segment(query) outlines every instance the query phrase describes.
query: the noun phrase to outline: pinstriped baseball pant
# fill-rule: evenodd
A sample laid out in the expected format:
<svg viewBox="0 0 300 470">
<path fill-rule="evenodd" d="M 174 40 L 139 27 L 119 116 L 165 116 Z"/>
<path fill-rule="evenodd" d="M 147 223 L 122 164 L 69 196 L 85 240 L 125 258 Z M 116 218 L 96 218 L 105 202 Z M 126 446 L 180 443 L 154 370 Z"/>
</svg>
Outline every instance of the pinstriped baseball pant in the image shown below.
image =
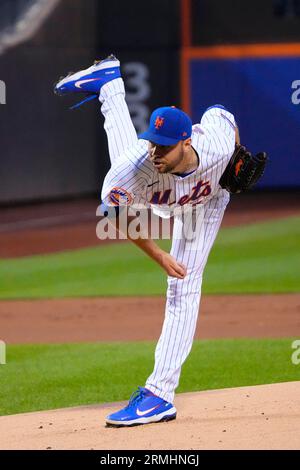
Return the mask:
<svg viewBox="0 0 300 470">
<path fill-rule="evenodd" d="M 161 335 L 155 350 L 155 362 L 154 371 L 147 380 L 146 387 L 154 393 L 169 402 L 173 402 L 175 390 L 178 386 L 182 366 L 191 350 L 195 332 L 199 309 L 201 293 L 202 277 L 208 256 L 217 234 L 222 220 L 225 208 L 222 198 L 214 198 L 201 207 L 198 215 L 195 238 L 192 243 L 185 237 L 180 237 L 182 230 L 182 222 L 179 217 L 175 217 L 172 241 L 171 254 L 177 261 L 185 265 L 187 269 L 187 275 L 183 280 L 168 276 L 167 297 L 165 311 L 165 318 Z"/>
<path fill-rule="evenodd" d="M 174 258 L 185 265 L 187 269 L 187 276 L 182 280 L 168 276 L 167 297 L 165 311 L 165 318 L 161 334 L 155 350 L 155 363 L 153 372 L 146 381 L 146 387 L 158 396 L 169 402 L 173 402 L 175 391 L 178 385 L 182 366 L 191 350 L 195 332 L 199 309 L 201 293 L 202 277 L 208 256 L 219 229 L 229 197 L 226 192 L 222 191 L 200 208 L 196 215 L 197 220 L 195 237 L 192 242 L 183 233 L 183 221 L 182 216 L 175 217 L 171 253 Z M 137 136 L 129 114 L 125 98 L 125 93 L 122 79 L 116 79 L 102 87 L 99 99 L 102 104 L 101 110 L 105 119 L 104 126 L 108 140 L 110 158 L 112 164 L 125 149 L 136 143 Z"/>
</svg>

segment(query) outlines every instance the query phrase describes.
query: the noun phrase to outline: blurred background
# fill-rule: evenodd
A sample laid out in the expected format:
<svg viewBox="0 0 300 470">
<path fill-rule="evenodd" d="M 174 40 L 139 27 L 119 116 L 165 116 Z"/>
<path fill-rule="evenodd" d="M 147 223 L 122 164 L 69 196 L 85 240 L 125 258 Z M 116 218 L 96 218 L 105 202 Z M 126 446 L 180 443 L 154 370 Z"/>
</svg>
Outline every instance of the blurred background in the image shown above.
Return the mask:
<svg viewBox="0 0 300 470">
<path fill-rule="evenodd" d="M 221 103 L 234 113 L 240 130 L 241 140 L 252 152 L 266 151 L 270 158 L 265 174 L 253 191 L 232 197 L 204 275 L 203 300 L 193 353 L 187 363 L 179 391 L 184 391 L 299 380 L 299 370 L 291 361 L 291 337 L 300 335 L 300 276 L 300 171 L 299 160 L 300 100 L 300 0 L 126 0 L 0 0 L 0 338 L 9 344 L 7 365 L 1 378 L 0 414 L 126 399 L 133 384 L 141 384 L 151 371 L 155 342 L 160 335 L 165 300 L 166 274 L 130 242 L 114 243 L 96 238 L 96 214 L 103 179 L 109 168 L 108 150 L 99 104 L 96 100 L 72 111 L 68 108 L 80 100 L 77 96 L 59 97 L 53 94 L 53 84 L 62 76 L 89 66 L 93 61 L 114 53 L 121 61 L 130 111 L 138 133 L 144 131 L 153 108 L 165 105 L 181 106 L 197 123 L 208 106 Z M 170 240 L 159 243 L 168 250 Z M 141 341 L 153 341 L 145 346 Z"/>
<path fill-rule="evenodd" d="M 268 168 L 256 191 L 286 191 L 293 192 L 292 201 L 299 195 L 300 171 L 298 139 L 300 124 L 300 0 L 260 0 L 236 2 L 232 0 L 154 0 L 142 4 L 137 0 L 127 2 L 96 0 L 0 0 L 0 139 L 2 148 L 0 167 L 0 234 L 15 226 L 20 228 L 32 218 L 31 225 L 59 223 L 61 215 L 64 222 L 91 220 L 109 164 L 106 138 L 98 102 L 93 102 L 75 111 L 68 110 L 78 97 L 59 98 L 53 94 L 53 84 L 61 75 L 89 66 L 95 58 L 100 59 L 113 52 L 120 58 L 127 91 L 127 100 L 136 129 L 140 133 L 146 128 L 151 111 L 157 106 L 174 105 L 181 107 L 192 116 L 193 122 L 198 122 L 206 108 L 220 102 L 235 114 L 240 130 L 241 140 L 252 152 L 267 151 L 270 157 Z M 66 205 L 52 205 L 53 201 L 65 201 Z M 26 207 L 33 203 L 34 216 Z"/>
<path fill-rule="evenodd" d="M 6 104 L 0 105 L 0 139 L 1 143 L 0 190 L 0 201 L 2 205 L 99 194 L 103 178 L 109 167 L 106 141 L 98 104 L 93 103 L 73 112 L 67 109 L 78 97 L 61 99 L 53 95 L 53 83 L 62 75 L 89 66 L 95 58 L 103 58 L 112 51 L 120 58 L 127 88 L 127 100 L 138 132 L 143 131 L 153 108 L 167 104 L 181 106 L 191 114 L 194 122 L 199 120 L 207 106 L 221 102 L 235 114 L 240 127 L 241 139 L 253 151 L 265 150 L 270 154 L 271 162 L 259 188 L 295 188 L 299 186 L 299 146 L 300 106 L 292 103 L 292 83 L 300 77 L 300 0 L 258 0 L 237 2 L 233 0 L 154 0 L 150 2 L 105 0 L 0 0 L 0 79 L 6 84 Z"/>
</svg>

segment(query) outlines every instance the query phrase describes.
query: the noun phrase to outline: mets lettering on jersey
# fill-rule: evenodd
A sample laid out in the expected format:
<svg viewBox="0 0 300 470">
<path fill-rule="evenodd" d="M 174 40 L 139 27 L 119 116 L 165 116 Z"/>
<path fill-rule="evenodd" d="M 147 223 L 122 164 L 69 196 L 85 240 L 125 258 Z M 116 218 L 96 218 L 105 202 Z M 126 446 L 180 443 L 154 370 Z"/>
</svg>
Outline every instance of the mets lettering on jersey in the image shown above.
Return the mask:
<svg viewBox="0 0 300 470">
<path fill-rule="evenodd" d="M 192 203 L 194 204 L 202 202 L 203 197 L 208 196 L 211 192 L 211 187 L 209 181 L 204 181 L 200 180 L 192 189 L 192 193 L 183 195 L 178 201 L 174 201 L 170 203 L 170 196 L 173 190 L 169 189 L 162 191 L 156 191 L 153 195 L 149 202 L 152 204 L 156 204 L 160 205 L 165 204 L 173 204 L 176 202 L 181 206 L 188 203 Z"/>
<path fill-rule="evenodd" d="M 161 191 L 156 191 L 153 195 L 150 201 L 151 204 L 160 204 L 158 205 L 164 204 L 168 204 L 169 202 L 169 198 L 172 191 L 173 190 L 169 189 L 163 192 Z"/>
<path fill-rule="evenodd" d="M 179 199 L 178 204 L 181 206 L 188 203 L 198 203 L 202 202 L 202 198 L 208 196 L 211 192 L 211 187 L 209 181 L 203 182 L 205 181 L 200 180 L 192 189 L 192 194 L 190 195 L 188 194 L 183 196 Z"/>
</svg>

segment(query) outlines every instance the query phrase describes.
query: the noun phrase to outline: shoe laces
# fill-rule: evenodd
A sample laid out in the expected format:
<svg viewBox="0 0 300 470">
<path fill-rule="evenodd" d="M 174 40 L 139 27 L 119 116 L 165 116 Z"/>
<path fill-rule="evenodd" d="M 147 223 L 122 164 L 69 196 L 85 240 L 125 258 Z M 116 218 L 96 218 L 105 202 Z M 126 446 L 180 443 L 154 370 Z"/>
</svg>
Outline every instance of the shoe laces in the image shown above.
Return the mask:
<svg viewBox="0 0 300 470">
<path fill-rule="evenodd" d="M 94 64 L 92 65 L 97 65 L 101 62 L 111 60 L 117 60 L 117 59 L 114 54 L 111 54 L 107 56 L 103 61 L 103 59 L 101 60 L 97 60 L 99 59 L 94 60 Z"/>
<path fill-rule="evenodd" d="M 125 408 L 128 409 L 134 407 L 136 404 L 143 400 L 147 393 L 142 387 L 138 387 L 138 388 L 131 396 L 127 407 Z"/>
<path fill-rule="evenodd" d="M 93 93 L 91 94 L 87 94 L 87 95 L 83 100 L 78 103 L 77 103 L 69 108 L 70 109 L 72 110 L 77 108 L 79 107 L 86 102 L 90 101 L 91 100 L 95 99 L 99 96 L 98 95 Z"/>
</svg>

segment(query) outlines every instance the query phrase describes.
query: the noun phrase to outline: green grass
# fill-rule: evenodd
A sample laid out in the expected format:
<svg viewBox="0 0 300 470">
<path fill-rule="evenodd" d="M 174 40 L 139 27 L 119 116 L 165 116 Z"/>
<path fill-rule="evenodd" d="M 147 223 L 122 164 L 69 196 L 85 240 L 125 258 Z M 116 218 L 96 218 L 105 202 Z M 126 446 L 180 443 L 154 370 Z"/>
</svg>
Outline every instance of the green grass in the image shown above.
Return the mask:
<svg viewBox="0 0 300 470">
<path fill-rule="evenodd" d="M 59 345 L 22 345 L 8 346 L 7 357 L 7 364 L 0 366 L 0 415 L 7 414 L 80 405 L 127 400 L 137 385 L 143 385 L 147 376 L 152 372 L 155 344 L 148 342 L 138 343 L 90 343 Z M 184 392 L 288 381 L 300 380 L 300 366 L 292 365 L 291 356 L 294 351 L 291 347 L 292 339 L 265 340 L 240 339 L 238 340 L 215 340 L 195 341 L 191 354 L 183 367 L 180 385 L 177 392 Z"/>
<path fill-rule="evenodd" d="M 127 295 L 160 295 L 165 293 L 166 285 L 166 276 L 158 266 L 130 242 L 120 244 L 108 245 L 55 254 L 0 261 L 0 299 L 68 297 L 78 296 Z M 203 293 L 234 293 L 295 292 L 299 291 L 300 279 L 299 273 L 300 259 L 300 217 L 292 217 L 270 222 L 222 229 L 212 250 L 205 273 L 203 287 Z M 170 241 L 163 241 L 162 245 L 167 249 Z"/>
</svg>

